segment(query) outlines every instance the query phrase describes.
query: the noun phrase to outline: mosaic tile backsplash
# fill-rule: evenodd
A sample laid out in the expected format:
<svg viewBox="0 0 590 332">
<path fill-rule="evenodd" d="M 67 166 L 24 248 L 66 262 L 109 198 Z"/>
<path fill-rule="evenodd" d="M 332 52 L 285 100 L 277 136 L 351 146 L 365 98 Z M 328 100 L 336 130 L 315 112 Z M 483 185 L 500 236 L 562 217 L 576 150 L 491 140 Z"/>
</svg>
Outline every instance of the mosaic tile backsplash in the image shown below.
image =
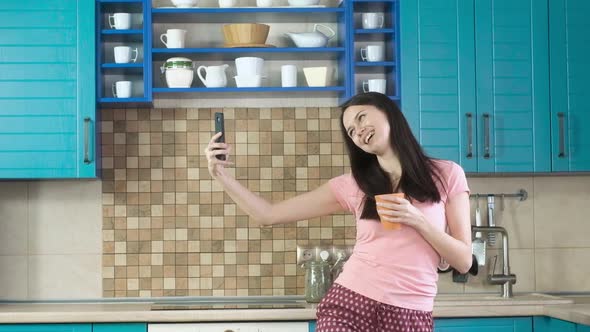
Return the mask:
<svg viewBox="0 0 590 332">
<path fill-rule="evenodd" d="M 224 109 L 102 109 L 101 123 L 103 187 L 103 297 L 122 297 L 258 295 L 301 295 L 304 291 L 304 270 L 296 265 L 296 246 L 309 244 L 334 245 L 353 245 L 355 237 L 354 219 L 349 215 L 337 215 L 266 228 L 256 227 L 210 177 L 202 153 L 214 132 L 213 114 L 218 110 L 225 113 L 226 141 L 234 147 L 230 159 L 235 162 L 234 174 L 244 185 L 271 201 L 280 201 L 315 188 L 348 169 L 348 160 L 340 132 L 338 108 L 228 108 Z"/>
</svg>

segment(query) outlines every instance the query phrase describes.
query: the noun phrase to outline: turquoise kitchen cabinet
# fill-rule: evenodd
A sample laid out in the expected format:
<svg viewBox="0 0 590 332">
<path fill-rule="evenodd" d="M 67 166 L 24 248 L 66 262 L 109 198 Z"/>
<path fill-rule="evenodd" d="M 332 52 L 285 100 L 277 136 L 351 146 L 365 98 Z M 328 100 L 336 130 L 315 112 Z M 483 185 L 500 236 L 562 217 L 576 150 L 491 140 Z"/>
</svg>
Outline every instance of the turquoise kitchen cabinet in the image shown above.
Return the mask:
<svg viewBox="0 0 590 332">
<path fill-rule="evenodd" d="M 535 332 L 576 332 L 576 324 L 574 323 L 561 320 L 553 318 L 542 316 L 544 317 L 534 317 L 533 322 Z"/>
<path fill-rule="evenodd" d="M 0 332 L 92 332 L 92 324 L 0 324 Z"/>
<path fill-rule="evenodd" d="M 147 332 L 147 323 L 102 323 L 92 324 L 88 323 L 86 324 L 0 324 L 0 332 Z"/>
<path fill-rule="evenodd" d="M 437 332 L 533 332 L 532 317 L 503 317 L 501 318 L 439 318 L 434 320 L 434 331 Z M 315 322 L 310 322 L 310 332 L 314 332 L 316 327 Z M 546 332 L 550 331 L 542 331 Z"/>
<path fill-rule="evenodd" d="M 400 1 L 401 93 L 402 109 L 417 138 L 429 155 L 458 162 L 467 170 L 472 172 L 477 170 L 477 162 L 474 149 L 475 126 L 473 120 L 476 111 L 475 86 L 474 5 L 473 1 L 454 0 L 437 1 L 431 0 L 417 0 L 415 1 Z"/>
<path fill-rule="evenodd" d="M 95 75 L 94 18 L 95 2 L 91 0 L 1 0 L 0 8 L 0 178 L 7 179 L 56 178 L 83 178 L 96 176 L 95 139 L 96 124 L 95 111 Z"/>
<path fill-rule="evenodd" d="M 534 317 L 533 323 L 535 332 L 590 332 L 590 326 L 586 325 L 578 324 L 554 318 L 546 317 Z"/>
<path fill-rule="evenodd" d="M 548 20 L 547 0 L 475 0 L 475 42 L 477 117 L 477 148 L 478 172 L 547 172 L 551 170 L 550 157 L 549 113 L 550 109 L 549 97 Z"/>
<path fill-rule="evenodd" d="M 551 110 L 552 162 L 553 171 L 590 171 L 590 87 L 587 82 L 590 71 L 590 46 L 588 37 L 590 30 L 590 23 L 588 19 L 590 12 L 590 2 L 583 0 L 549 0 L 549 21 Z"/>
<path fill-rule="evenodd" d="M 468 172 L 517 172 L 550 171 L 549 98 L 548 40 L 547 35 L 548 14 L 546 1 L 520 0 L 441 0 L 401 1 L 401 25 L 402 107 L 414 131 L 423 147 L 431 156 L 456 161 Z"/>
<path fill-rule="evenodd" d="M 532 317 L 508 317 L 506 318 L 483 318 L 435 319 L 435 332 L 517 332 L 533 332 Z"/>
<path fill-rule="evenodd" d="M 92 325 L 92 332 L 147 332 L 147 323 L 96 323 Z"/>
</svg>

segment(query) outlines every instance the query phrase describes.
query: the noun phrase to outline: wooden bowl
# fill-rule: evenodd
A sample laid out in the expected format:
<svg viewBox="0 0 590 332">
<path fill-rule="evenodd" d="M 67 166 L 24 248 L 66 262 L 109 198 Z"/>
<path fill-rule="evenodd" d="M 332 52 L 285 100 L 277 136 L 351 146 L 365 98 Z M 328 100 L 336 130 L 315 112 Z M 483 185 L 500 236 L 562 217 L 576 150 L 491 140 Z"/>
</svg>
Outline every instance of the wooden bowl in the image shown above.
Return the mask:
<svg viewBox="0 0 590 332">
<path fill-rule="evenodd" d="M 225 45 L 229 47 L 243 45 L 264 45 L 268 36 L 270 26 L 265 24 L 251 23 L 240 23 L 236 24 L 229 24 L 223 25 L 223 30 Z"/>
</svg>

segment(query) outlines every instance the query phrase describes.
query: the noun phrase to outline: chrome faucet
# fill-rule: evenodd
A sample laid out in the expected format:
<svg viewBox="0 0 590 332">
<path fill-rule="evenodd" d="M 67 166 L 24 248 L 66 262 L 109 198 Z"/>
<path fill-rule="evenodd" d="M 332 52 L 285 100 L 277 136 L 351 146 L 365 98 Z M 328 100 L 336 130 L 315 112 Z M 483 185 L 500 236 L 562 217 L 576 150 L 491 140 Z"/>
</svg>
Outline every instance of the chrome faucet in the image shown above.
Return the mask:
<svg viewBox="0 0 590 332">
<path fill-rule="evenodd" d="M 498 285 L 502 285 L 502 297 L 509 298 L 513 296 L 512 285 L 516 283 L 516 275 L 510 273 L 509 256 L 509 247 L 508 234 L 505 228 L 498 226 L 472 226 L 472 233 L 479 232 L 491 234 L 492 233 L 498 233 L 502 235 L 502 241 L 503 269 L 502 274 L 495 274 L 495 265 L 491 272 L 488 275 L 487 279 L 490 284 Z"/>
</svg>

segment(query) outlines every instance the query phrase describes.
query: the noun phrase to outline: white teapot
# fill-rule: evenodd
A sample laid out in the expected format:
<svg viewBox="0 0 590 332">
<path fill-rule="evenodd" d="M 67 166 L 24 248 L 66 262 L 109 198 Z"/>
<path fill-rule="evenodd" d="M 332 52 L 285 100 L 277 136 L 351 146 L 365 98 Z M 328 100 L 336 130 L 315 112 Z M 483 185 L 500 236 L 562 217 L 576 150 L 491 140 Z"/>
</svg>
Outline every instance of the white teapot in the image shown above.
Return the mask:
<svg viewBox="0 0 590 332">
<path fill-rule="evenodd" d="M 298 33 L 294 33 L 290 32 L 285 34 L 294 42 L 297 47 L 325 47 L 328 43 L 329 40 L 335 36 L 335 32 L 327 26 L 320 24 L 315 24 L 312 32 Z M 320 27 L 329 32 L 327 34 L 320 31 L 319 30 Z"/>
<path fill-rule="evenodd" d="M 225 70 L 230 66 L 226 64 L 215 66 L 199 66 L 197 69 L 197 73 L 200 79 L 206 87 L 211 88 L 218 88 L 227 86 L 227 80 Z M 202 70 L 205 70 L 205 78 L 202 74 Z"/>
</svg>

